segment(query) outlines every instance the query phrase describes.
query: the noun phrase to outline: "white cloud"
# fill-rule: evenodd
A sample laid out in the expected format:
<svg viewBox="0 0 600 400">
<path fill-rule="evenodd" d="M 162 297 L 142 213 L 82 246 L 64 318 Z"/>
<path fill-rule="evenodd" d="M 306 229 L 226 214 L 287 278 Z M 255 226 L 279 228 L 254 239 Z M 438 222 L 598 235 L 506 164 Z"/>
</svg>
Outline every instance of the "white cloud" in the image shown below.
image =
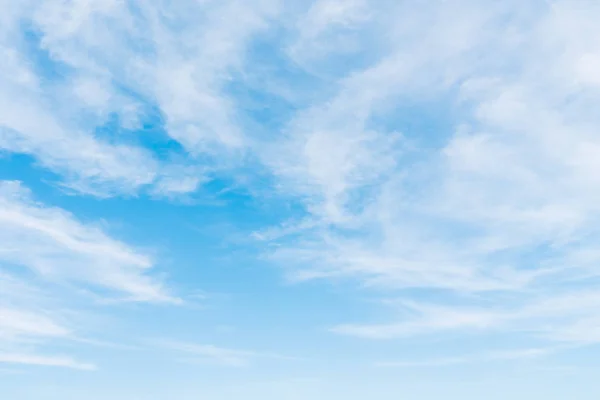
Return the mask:
<svg viewBox="0 0 600 400">
<path fill-rule="evenodd" d="M 374 339 L 385 339 L 435 333 L 442 331 L 450 331 L 454 330 L 473 331 L 489 329 L 497 327 L 503 323 L 502 313 L 483 310 L 463 310 L 447 307 L 424 307 L 422 306 L 417 308 L 420 313 L 416 318 L 400 323 L 373 325 L 343 325 L 332 328 L 333 332 L 346 335 L 356 336 Z"/>
<path fill-rule="evenodd" d="M 4 271 L 11 269 L 3 261 L 0 265 L 0 350 L 16 344 L 30 343 L 42 340 L 54 340 L 71 339 L 74 335 L 68 320 L 61 309 L 57 304 L 58 295 L 45 291 L 34 279 L 27 279 L 27 274 L 9 273 Z"/>
<path fill-rule="evenodd" d="M 38 336 L 45 337 L 66 337 L 70 335 L 69 330 L 62 326 L 46 315 L 25 310 L 12 309 L 0 306 L 0 337 L 3 340 L 9 340 L 16 337 L 34 337 Z"/>
<path fill-rule="evenodd" d="M 47 2 L 34 13 L 34 21 L 42 32 L 44 46 L 61 62 L 83 71 L 106 73 L 111 80 L 155 103 L 165 115 L 168 134 L 181 143 L 192 153 L 206 151 L 212 146 L 237 147 L 243 144 L 242 134 L 236 125 L 233 106 L 223 91 L 231 75 L 243 62 L 246 45 L 251 37 L 265 27 L 269 17 L 277 12 L 277 1 L 259 1 L 252 4 L 237 1 L 215 2 L 201 2 L 185 1 L 178 4 L 138 3 L 132 8 L 121 2 L 90 1 L 86 7 L 74 7 L 68 3 Z M 62 15 L 69 11 L 73 22 L 70 26 L 64 23 Z"/>
<path fill-rule="evenodd" d="M 195 362 L 207 362 L 219 364 L 224 366 L 237 367 L 243 367 L 248 365 L 257 359 L 290 359 L 289 357 L 285 357 L 277 354 L 243 350 L 226 348 L 210 345 L 180 342 L 170 341 L 162 341 L 157 344 L 163 347 L 178 352 L 186 356 L 182 361 Z"/>
<path fill-rule="evenodd" d="M 37 366 L 60 367 L 81 370 L 91 371 L 96 369 L 95 365 L 92 364 L 79 362 L 68 357 L 60 356 L 47 356 L 24 354 L 2 353 L 0 351 L 0 363 L 14 364 L 31 365 Z"/>
<path fill-rule="evenodd" d="M 364 0 L 320 0 L 311 3 L 306 11 L 297 19 L 291 42 L 287 49 L 288 56 L 305 69 L 313 73 L 324 75 L 325 66 L 340 68 L 339 64 L 320 62 L 336 55 L 346 55 L 360 52 L 366 38 L 356 33 L 365 34 L 359 30 L 371 19 L 371 8 L 369 2 Z"/>
<path fill-rule="evenodd" d="M 60 173 L 64 173 L 74 184 L 103 187 L 109 192 L 115 190 L 128 192 L 141 186 L 149 184 L 154 180 L 158 170 L 157 162 L 145 150 L 127 145 L 110 144 L 96 138 L 88 132 L 76 126 L 65 126 L 63 118 L 52 111 L 50 105 L 44 104 L 43 93 L 35 88 L 30 89 L 0 81 L 0 149 L 11 152 L 35 155 L 43 166 Z M 30 71 L 23 74 L 29 75 Z"/>
<path fill-rule="evenodd" d="M 148 271 L 153 265 L 153 261 L 148 257 L 123 243 L 113 239 L 97 227 L 83 224 L 72 215 L 58 208 L 47 207 L 32 200 L 27 189 L 16 182 L 3 181 L 0 186 L 0 234 L 1 242 L 0 261 L 26 267 L 45 279 L 91 284 L 98 289 L 104 288 L 136 301 L 175 301 L 164 289 L 162 284 L 149 275 Z"/>
<path fill-rule="evenodd" d="M 550 341 L 572 345 L 579 345 L 593 343 L 600 340 L 600 320 L 597 315 L 600 298 L 595 289 L 580 289 L 571 291 L 555 287 L 549 291 L 526 296 L 522 293 L 514 293 L 510 301 L 500 302 L 487 298 L 472 299 L 473 306 L 428 304 L 409 302 L 400 302 L 403 317 L 398 322 L 379 324 L 349 324 L 337 326 L 331 329 L 334 333 L 372 339 L 387 339 L 454 332 L 463 333 L 524 333 L 539 340 Z M 482 306 L 487 301 L 488 307 Z M 506 303 L 514 304 L 509 307 Z"/>
<path fill-rule="evenodd" d="M 53 1 L 6 3 L 5 22 L 0 37 L 0 51 L 6 55 L 8 71 L 0 80 L 0 148 L 10 152 L 32 155 L 43 166 L 63 176 L 68 187 L 81 192 L 101 196 L 136 193 L 153 184 L 160 186 L 152 192 L 169 196 L 196 191 L 197 183 L 204 179 L 198 168 L 195 177 L 171 175 L 173 160 L 137 144 L 145 138 L 133 135 L 105 137 L 96 131 L 117 116 L 117 130 L 138 130 L 147 114 L 159 114 L 165 125 L 166 135 L 180 143 L 193 164 L 209 164 L 214 167 L 236 158 L 247 146 L 245 135 L 240 127 L 234 102 L 226 93 L 233 75 L 240 73 L 250 39 L 267 27 L 270 19 L 278 13 L 278 2 L 267 0 L 250 3 L 233 0 L 224 2 L 196 2 L 191 0 L 173 4 L 91 0 L 57 2 Z"/>
<path fill-rule="evenodd" d="M 490 3 L 429 1 L 417 6 L 413 3 L 386 8 L 385 18 L 374 3 L 361 33 L 372 34 L 373 24 L 384 37 L 362 70 L 354 70 L 321 91 L 334 94 L 294 116 L 283 139 L 264 157 L 281 181 L 281 187 L 303 199 L 311 225 L 292 231 L 290 237 L 278 237 L 270 255 L 297 279 L 330 278 L 352 278 L 373 289 L 425 291 L 440 299 L 440 306 L 422 306 L 390 323 L 339 325 L 334 331 L 372 338 L 388 338 L 457 329 L 490 332 L 496 330 L 518 331 L 520 325 L 538 338 L 589 342 L 597 339 L 595 300 L 587 297 L 584 309 L 569 307 L 540 311 L 553 296 L 568 303 L 579 293 L 593 293 L 597 288 L 599 194 L 597 180 L 600 120 L 595 109 L 600 95 L 592 69 L 600 48 L 591 38 L 597 36 L 600 9 L 589 1 L 584 8 L 567 1 Z M 418 119 L 441 120 L 432 133 L 415 130 L 395 113 L 408 109 Z"/>
<path fill-rule="evenodd" d="M 386 361 L 378 362 L 374 365 L 381 367 L 414 368 L 417 367 L 441 367 L 482 362 L 487 363 L 494 361 L 505 361 L 526 360 L 538 358 L 552 354 L 557 349 L 549 348 L 528 348 L 524 349 L 508 350 L 494 351 L 490 351 L 480 354 L 476 354 L 457 357 L 452 357 L 431 359 L 414 361 Z"/>
<path fill-rule="evenodd" d="M 35 201 L 28 190 L 17 181 L 0 181 L 0 363 L 22 364 L 61 367 L 89 370 L 95 369 L 95 365 L 80 362 L 68 356 L 49 356 L 44 353 L 60 343 L 106 345 L 104 342 L 84 337 L 97 332 L 92 321 L 100 315 L 90 313 L 98 301 L 129 301 L 155 303 L 180 303 L 179 299 L 171 295 L 165 285 L 149 273 L 155 264 L 151 258 L 128 245 L 112 238 L 97 226 L 79 221 L 76 217 L 62 209 L 45 205 Z"/>
<path fill-rule="evenodd" d="M 39 352 L 57 343 L 74 340 L 76 333 L 71 328 L 76 325 L 76 320 L 69 317 L 68 312 L 59 306 L 59 298 L 64 297 L 66 293 L 49 292 L 43 291 L 32 282 L 1 272 L 0 277 L 0 364 L 16 364 L 37 366 L 60 367 L 91 370 L 95 368 L 92 364 L 79 362 L 68 356 L 50 356 Z"/>
</svg>

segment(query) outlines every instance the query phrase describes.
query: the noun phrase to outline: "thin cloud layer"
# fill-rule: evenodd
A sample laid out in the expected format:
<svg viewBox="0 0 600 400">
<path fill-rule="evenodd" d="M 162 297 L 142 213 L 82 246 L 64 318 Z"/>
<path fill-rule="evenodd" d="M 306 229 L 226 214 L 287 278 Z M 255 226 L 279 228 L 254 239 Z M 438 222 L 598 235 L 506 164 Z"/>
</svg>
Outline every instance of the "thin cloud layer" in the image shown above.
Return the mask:
<svg viewBox="0 0 600 400">
<path fill-rule="evenodd" d="M 220 347 L 212 345 L 170 341 L 158 342 L 159 346 L 173 351 L 178 354 L 181 360 L 185 362 L 210 363 L 231 367 L 245 367 L 259 359 L 268 359 L 283 360 L 291 358 L 275 354 L 255 351 L 243 350 Z"/>
<path fill-rule="evenodd" d="M 43 366 L 58 367 L 90 371 L 97 369 L 93 364 L 78 362 L 68 357 L 58 356 L 43 356 L 35 355 L 13 354 L 6 354 L 0 353 L 0 363 L 5 363 L 18 365 L 22 364 L 38 366 Z"/>
</svg>

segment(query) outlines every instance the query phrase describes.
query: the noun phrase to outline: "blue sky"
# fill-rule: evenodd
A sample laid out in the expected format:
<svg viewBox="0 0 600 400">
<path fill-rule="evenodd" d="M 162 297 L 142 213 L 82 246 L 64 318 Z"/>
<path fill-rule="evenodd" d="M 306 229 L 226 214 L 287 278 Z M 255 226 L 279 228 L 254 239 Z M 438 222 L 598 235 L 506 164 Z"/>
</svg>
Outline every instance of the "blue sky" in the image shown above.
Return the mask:
<svg viewBox="0 0 600 400">
<path fill-rule="evenodd" d="M 156 0 L 1 0 L 0 25 L 0 389 L 6 399 L 183 399 L 507 399 L 597 399 L 600 331 L 600 115 L 597 110 L 600 99 L 600 3 L 589 0 L 476 1 L 262 0 Z"/>
</svg>

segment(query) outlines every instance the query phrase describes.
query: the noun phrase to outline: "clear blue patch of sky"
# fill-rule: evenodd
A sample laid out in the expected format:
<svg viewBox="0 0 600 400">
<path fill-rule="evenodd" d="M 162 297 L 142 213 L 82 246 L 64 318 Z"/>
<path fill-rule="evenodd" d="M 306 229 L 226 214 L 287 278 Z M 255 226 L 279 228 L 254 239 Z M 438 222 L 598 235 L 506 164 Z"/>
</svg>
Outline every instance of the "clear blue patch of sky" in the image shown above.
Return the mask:
<svg viewBox="0 0 600 400">
<path fill-rule="evenodd" d="M 25 24 L 22 28 L 22 43 L 24 52 L 28 57 L 31 66 L 34 70 L 37 76 L 42 79 L 42 84 L 58 85 L 74 73 L 73 69 L 61 62 L 56 61 L 48 51 L 44 47 L 42 42 L 43 38 L 43 34 L 33 26 Z"/>
</svg>

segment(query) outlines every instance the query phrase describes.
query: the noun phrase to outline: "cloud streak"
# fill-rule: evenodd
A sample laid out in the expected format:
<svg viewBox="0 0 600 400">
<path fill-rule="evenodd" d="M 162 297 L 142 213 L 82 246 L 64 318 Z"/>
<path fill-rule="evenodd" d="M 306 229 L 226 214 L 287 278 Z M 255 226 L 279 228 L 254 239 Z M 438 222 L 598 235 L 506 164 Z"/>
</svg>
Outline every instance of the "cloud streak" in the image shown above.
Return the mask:
<svg viewBox="0 0 600 400">
<path fill-rule="evenodd" d="M 121 242 L 111 238 L 97 227 L 84 225 L 66 211 L 56 208 L 43 206 L 31 199 L 29 191 L 17 182 L 5 181 L 0 184 L 0 212 L 2 247 L 0 254 L 0 261 L 19 265 L 27 268 L 44 278 L 87 283 L 124 295 L 132 300 L 147 301 L 174 301 L 159 282 L 151 278 L 146 272 L 153 266 L 152 260 Z"/>
<path fill-rule="evenodd" d="M 58 356 L 47 356 L 23 354 L 0 353 L 0 363 L 5 363 L 10 364 L 49 367 L 58 367 L 88 371 L 92 371 L 97 368 L 92 364 L 79 362 L 68 357 Z"/>
<path fill-rule="evenodd" d="M 249 365 L 259 359 L 288 360 L 292 358 L 270 353 L 260 352 L 227 348 L 211 345 L 171 341 L 163 341 L 156 343 L 160 346 L 178 353 L 186 355 L 184 361 L 195 362 L 206 362 L 213 363 L 224 366 L 235 367 L 244 367 Z"/>
<path fill-rule="evenodd" d="M 397 368 L 442 367 L 483 362 L 498 361 L 510 361 L 534 359 L 552 354 L 555 350 L 550 348 L 530 348 L 528 349 L 521 349 L 506 351 L 489 351 L 485 353 L 466 356 L 413 361 L 386 361 L 374 363 L 376 367 Z"/>
</svg>

